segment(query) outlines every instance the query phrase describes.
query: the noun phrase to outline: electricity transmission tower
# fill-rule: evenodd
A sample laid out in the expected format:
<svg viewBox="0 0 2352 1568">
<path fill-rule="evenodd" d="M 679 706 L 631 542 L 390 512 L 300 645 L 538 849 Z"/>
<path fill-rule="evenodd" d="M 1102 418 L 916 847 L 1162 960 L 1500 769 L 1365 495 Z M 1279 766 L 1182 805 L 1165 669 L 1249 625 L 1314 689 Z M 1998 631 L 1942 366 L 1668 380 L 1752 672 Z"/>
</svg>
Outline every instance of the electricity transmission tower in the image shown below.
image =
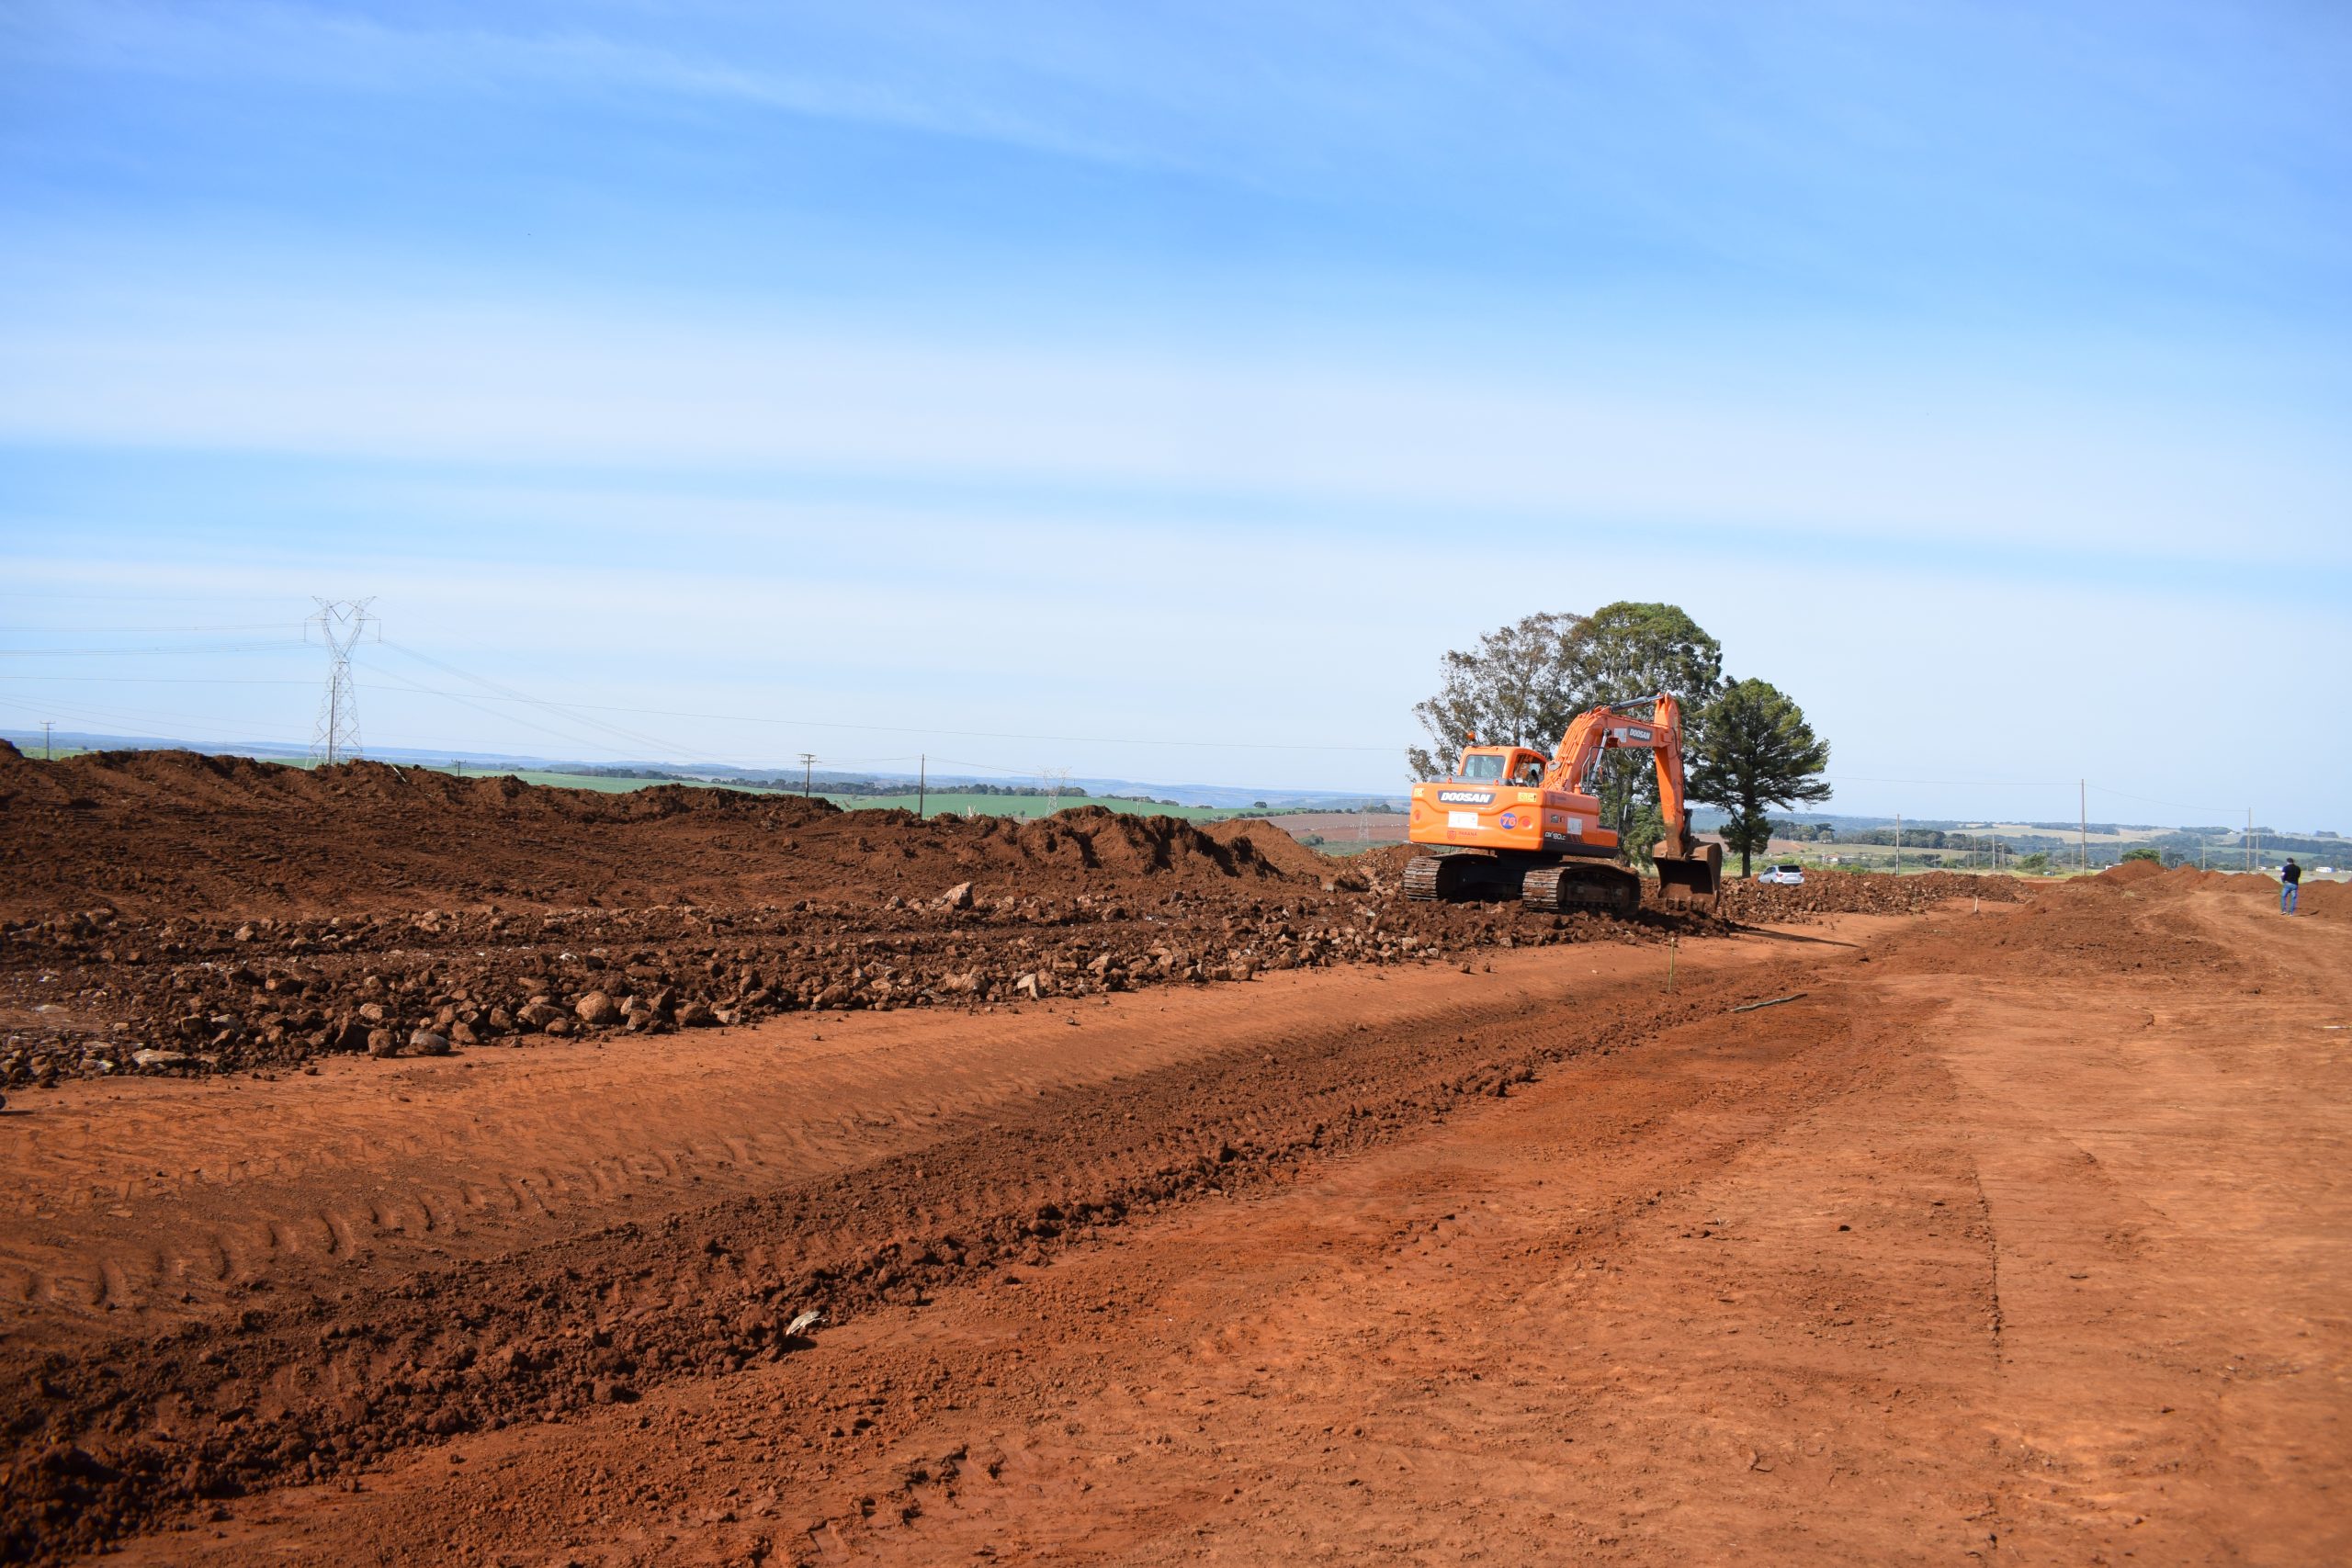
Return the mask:
<svg viewBox="0 0 2352 1568">
<path fill-rule="evenodd" d="M 1069 768 L 1041 770 L 1041 776 L 1048 791 L 1048 804 L 1046 813 L 1049 817 L 1058 812 L 1062 794 L 1069 785 L 1072 771 Z"/>
<path fill-rule="evenodd" d="M 305 641 L 314 627 L 329 652 L 329 672 L 311 752 L 311 761 L 329 765 L 355 759 L 362 754 L 355 693 L 349 667 L 350 650 L 364 634 L 379 624 L 368 611 L 373 597 L 352 601 L 333 601 L 313 596 L 319 611 L 305 623 Z"/>
</svg>

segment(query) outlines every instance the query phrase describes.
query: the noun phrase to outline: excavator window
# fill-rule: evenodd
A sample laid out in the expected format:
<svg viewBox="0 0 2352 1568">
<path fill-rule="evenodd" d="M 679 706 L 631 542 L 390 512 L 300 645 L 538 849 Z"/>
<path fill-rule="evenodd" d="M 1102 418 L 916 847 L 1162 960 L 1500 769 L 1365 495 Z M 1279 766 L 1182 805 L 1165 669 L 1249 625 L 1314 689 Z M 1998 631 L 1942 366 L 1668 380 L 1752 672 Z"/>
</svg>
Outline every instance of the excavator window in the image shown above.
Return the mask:
<svg viewBox="0 0 2352 1568">
<path fill-rule="evenodd" d="M 1458 777 L 1465 781 L 1488 782 L 1499 780 L 1503 774 L 1504 758 L 1496 753 L 1466 753 L 1462 760 Z"/>
<path fill-rule="evenodd" d="M 1513 783 L 1524 787 L 1535 787 L 1541 784 L 1544 774 L 1544 764 L 1540 759 L 1529 757 L 1522 759 L 1513 776 Z"/>
</svg>

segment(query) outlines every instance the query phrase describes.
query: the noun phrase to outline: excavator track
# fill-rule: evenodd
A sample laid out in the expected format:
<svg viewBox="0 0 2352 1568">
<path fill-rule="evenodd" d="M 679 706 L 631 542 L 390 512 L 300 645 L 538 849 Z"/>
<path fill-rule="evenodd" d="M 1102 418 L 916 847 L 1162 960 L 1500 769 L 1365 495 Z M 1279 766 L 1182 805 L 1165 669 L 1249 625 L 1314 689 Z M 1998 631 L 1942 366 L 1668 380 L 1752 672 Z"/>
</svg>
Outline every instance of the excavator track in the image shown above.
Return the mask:
<svg viewBox="0 0 2352 1568">
<path fill-rule="evenodd" d="M 1459 896 L 1459 874 L 1448 874 L 1448 868 L 1453 857 L 1420 856 L 1409 861 L 1402 879 L 1402 893 L 1407 899 L 1416 901 L 1442 901 Z"/>
<path fill-rule="evenodd" d="M 1417 901 L 1507 901 L 1520 895 L 1524 864 L 1513 858 L 1474 852 L 1435 856 L 1419 856 L 1409 863 L 1400 884 L 1404 897 Z"/>
<path fill-rule="evenodd" d="M 1613 866 L 1568 864 L 1530 871 L 1521 881 L 1521 901 L 1526 908 L 1553 913 L 1589 908 L 1630 919 L 1639 911 L 1641 882 L 1634 874 Z"/>
</svg>

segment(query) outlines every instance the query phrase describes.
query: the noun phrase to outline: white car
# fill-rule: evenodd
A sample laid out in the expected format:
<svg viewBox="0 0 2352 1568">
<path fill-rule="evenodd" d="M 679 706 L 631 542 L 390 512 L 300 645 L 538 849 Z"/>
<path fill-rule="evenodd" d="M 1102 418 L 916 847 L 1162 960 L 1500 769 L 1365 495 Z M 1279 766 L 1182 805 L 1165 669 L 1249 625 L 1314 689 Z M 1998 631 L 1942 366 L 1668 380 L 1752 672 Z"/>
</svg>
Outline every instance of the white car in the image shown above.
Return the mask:
<svg viewBox="0 0 2352 1568">
<path fill-rule="evenodd" d="M 1801 866 L 1796 864 L 1783 864 L 1766 868 L 1758 874 L 1755 879 L 1758 884 L 1786 886 L 1803 886 L 1805 879 Z"/>
</svg>

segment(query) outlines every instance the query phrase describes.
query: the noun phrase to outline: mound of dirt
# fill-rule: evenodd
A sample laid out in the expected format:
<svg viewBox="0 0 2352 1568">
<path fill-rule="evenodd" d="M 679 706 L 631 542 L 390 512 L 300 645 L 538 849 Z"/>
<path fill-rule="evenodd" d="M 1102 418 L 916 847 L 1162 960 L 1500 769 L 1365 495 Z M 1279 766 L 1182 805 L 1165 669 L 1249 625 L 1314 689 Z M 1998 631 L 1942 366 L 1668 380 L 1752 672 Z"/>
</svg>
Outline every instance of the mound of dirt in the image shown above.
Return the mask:
<svg viewBox="0 0 2352 1568">
<path fill-rule="evenodd" d="M 1266 881 L 1212 886 L 1177 882 L 1157 896 L 1040 899 L 988 892 L 884 908 L 810 904 L 494 914 L 447 910 L 319 918 L 138 919 L 104 909 L 0 924 L 0 1084 L 12 1088 L 125 1072 L 189 1074 L 295 1066 L 325 1054 L 427 1055 L 747 1023 L 786 1012 L 1051 1005 L 1161 984 L 1245 982 L 1262 973 L 1347 964 L 1425 963 L 1483 949 L 1587 942 L 1654 942 L 1721 925 L 1665 912 L 1629 921 L 1591 914 L 1537 916 L 1513 907 L 1408 904 Z"/>
<path fill-rule="evenodd" d="M 1130 817 L 1089 805 L 1042 821 L 916 816 L 898 809 L 845 813 L 820 800 L 671 784 L 620 795 L 536 786 L 512 777 L 469 778 L 364 761 L 313 770 L 182 751 L 102 752 L 57 762 L 31 761 L 10 747 L 0 752 L 0 836 L 14 873 L 0 893 L 0 914 L 28 918 L 105 908 L 123 914 L 279 916 L 444 907 L 558 908 L 786 903 L 802 897 L 910 899 L 989 873 L 1017 874 L 1026 892 L 1065 894 L 1129 881 L 1321 885 L 1332 874 L 1277 832 L 1212 834 L 1175 818 Z"/>
<path fill-rule="evenodd" d="M 2160 863 L 2144 860 L 2121 862 L 2097 874 L 2097 880 L 2102 883 L 2130 886 L 2147 882 L 2165 875 L 2166 872 Z"/>
<path fill-rule="evenodd" d="M 2217 870 L 2204 871 L 2183 865 L 2167 873 L 2160 890 L 2180 890 L 2209 889 L 2241 897 L 2275 902 L 2278 897 L 2280 885 L 2278 877 L 2267 874 Z"/>
<path fill-rule="evenodd" d="M 739 1024 L 790 1011 L 1039 1004 L 1155 984 L 1246 980 L 1261 972 L 1339 964 L 1422 962 L 1489 945 L 1652 941 L 1706 923 L 1673 913 L 1635 920 L 1405 904 L 1261 822 L 1202 827 L 1085 806 L 1040 820 L 844 811 L 799 797 L 670 786 L 611 795 L 358 762 L 314 771 L 183 752 L 117 753 L 36 763 L 0 753 L 0 839 L 17 873 L 0 897 L 0 1084 L 15 1088 L 96 1075 L 287 1067 L 329 1052 L 394 1055 Z"/>
<path fill-rule="evenodd" d="M 1242 818 L 1208 825 L 1204 831 L 1225 844 L 1249 843 L 1253 852 L 1288 875 L 1319 880 L 1325 886 L 1346 890 L 1362 890 L 1370 884 L 1352 862 L 1325 855 L 1298 842 L 1291 834 L 1268 819 Z"/>
<path fill-rule="evenodd" d="M 2303 914 L 2332 919 L 2352 919 L 2352 884 L 2307 881 L 2301 885 L 2299 896 L 2299 909 Z"/>
<path fill-rule="evenodd" d="M 1971 897 L 2011 903 L 2028 897 L 2028 886 L 2014 878 L 1997 875 L 1939 872 L 1896 875 L 1808 870 L 1804 886 L 1789 886 L 1734 879 L 1725 885 L 1722 912 L 1728 918 L 1746 922 L 1781 922 L 1792 918 L 1834 913 L 1914 914 L 1954 897 Z"/>
</svg>

